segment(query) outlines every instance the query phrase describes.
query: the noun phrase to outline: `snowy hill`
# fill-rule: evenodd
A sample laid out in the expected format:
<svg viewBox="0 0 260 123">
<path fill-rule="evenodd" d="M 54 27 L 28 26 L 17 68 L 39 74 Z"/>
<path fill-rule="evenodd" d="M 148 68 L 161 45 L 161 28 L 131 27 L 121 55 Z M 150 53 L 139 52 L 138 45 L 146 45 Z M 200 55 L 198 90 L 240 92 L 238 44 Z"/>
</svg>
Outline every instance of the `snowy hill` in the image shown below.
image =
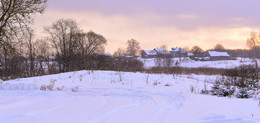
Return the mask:
<svg viewBox="0 0 260 123">
<path fill-rule="evenodd" d="M 242 99 L 204 95 L 199 94 L 200 90 L 205 86 L 209 89 L 216 76 L 194 75 L 176 75 L 136 73 L 105 71 L 79 71 L 38 77 L 26 78 L 7 81 L 0 85 L 0 123 L 29 122 L 45 123 L 47 122 L 80 123 L 84 122 L 89 123 L 100 123 L 113 122 L 122 123 L 145 122 L 152 123 L 193 122 L 203 122 L 208 123 L 227 122 L 246 123 L 251 122 L 255 123 L 260 122 L 260 107 L 258 107 L 259 102 L 256 98 L 248 99 Z M 54 82 L 53 92 L 49 90 L 45 91 L 40 90 L 42 85 L 49 85 Z M 79 89 L 75 92 L 71 91 L 77 87 Z M 191 93 L 191 86 L 196 90 Z M 62 85 L 65 88 L 61 89 Z"/>
</svg>

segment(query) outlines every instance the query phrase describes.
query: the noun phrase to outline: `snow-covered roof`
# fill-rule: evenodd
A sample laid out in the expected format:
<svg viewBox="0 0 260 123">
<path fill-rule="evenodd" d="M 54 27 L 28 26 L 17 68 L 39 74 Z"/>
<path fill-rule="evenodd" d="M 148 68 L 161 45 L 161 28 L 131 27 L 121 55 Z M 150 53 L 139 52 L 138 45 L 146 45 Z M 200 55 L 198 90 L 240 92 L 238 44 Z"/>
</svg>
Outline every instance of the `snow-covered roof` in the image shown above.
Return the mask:
<svg viewBox="0 0 260 123">
<path fill-rule="evenodd" d="M 183 53 L 187 53 L 187 51 L 182 48 L 179 48 L 175 47 L 177 48 L 172 48 L 172 51 L 177 52 Z"/>
<path fill-rule="evenodd" d="M 103 53 L 103 55 L 110 56 L 112 55 L 109 53 Z"/>
<path fill-rule="evenodd" d="M 109 53 L 97 53 L 100 55 L 111 56 L 111 54 Z"/>
<path fill-rule="evenodd" d="M 162 48 L 155 48 L 154 50 L 159 54 L 170 54 L 166 49 Z"/>
<path fill-rule="evenodd" d="M 49 59 L 55 59 L 57 57 L 53 56 L 49 56 Z"/>
<path fill-rule="evenodd" d="M 194 56 L 194 54 L 192 53 L 187 53 L 188 56 Z"/>
<path fill-rule="evenodd" d="M 154 50 L 144 50 L 144 52 L 148 55 L 157 55 L 157 52 Z"/>
<path fill-rule="evenodd" d="M 230 56 L 227 52 L 223 52 L 213 51 L 208 51 L 209 55 L 212 56 Z"/>
</svg>

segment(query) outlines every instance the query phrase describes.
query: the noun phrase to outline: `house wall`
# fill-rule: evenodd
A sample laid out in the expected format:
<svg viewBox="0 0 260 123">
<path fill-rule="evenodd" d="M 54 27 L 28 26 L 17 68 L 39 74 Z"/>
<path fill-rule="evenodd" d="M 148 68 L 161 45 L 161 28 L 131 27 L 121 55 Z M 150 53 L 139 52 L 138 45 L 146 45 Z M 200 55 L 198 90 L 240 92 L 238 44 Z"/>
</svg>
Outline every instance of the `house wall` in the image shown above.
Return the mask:
<svg viewBox="0 0 260 123">
<path fill-rule="evenodd" d="M 170 54 L 174 57 L 187 57 L 188 56 L 187 53 L 182 53 L 174 51 L 170 51 Z"/>
<path fill-rule="evenodd" d="M 158 54 L 157 57 L 162 58 L 171 58 L 174 57 L 170 54 Z"/>
<path fill-rule="evenodd" d="M 142 58 L 146 58 L 147 56 L 147 54 L 143 51 L 142 50 L 141 56 Z"/>
<path fill-rule="evenodd" d="M 231 57 L 229 56 L 212 56 L 211 55 L 210 60 L 231 60 Z"/>
</svg>

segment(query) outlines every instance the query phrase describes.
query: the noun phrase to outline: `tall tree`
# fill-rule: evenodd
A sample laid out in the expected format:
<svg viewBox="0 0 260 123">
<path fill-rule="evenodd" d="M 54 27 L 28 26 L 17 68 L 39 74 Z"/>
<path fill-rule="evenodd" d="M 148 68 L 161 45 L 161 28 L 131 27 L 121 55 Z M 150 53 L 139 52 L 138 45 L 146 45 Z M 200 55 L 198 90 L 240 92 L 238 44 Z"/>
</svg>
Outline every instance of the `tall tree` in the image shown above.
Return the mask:
<svg viewBox="0 0 260 123">
<path fill-rule="evenodd" d="M 256 32 L 252 32 L 249 38 L 247 38 L 247 42 L 246 43 L 247 47 L 251 49 L 253 52 L 253 57 L 255 60 L 256 56 L 256 47 L 260 45 L 260 33 L 258 36 Z"/>
<path fill-rule="evenodd" d="M 30 64 L 29 71 L 30 69 L 29 73 L 31 77 L 34 69 L 34 63 L 36 52 L 35 48 L 34 35 L 34 31 L 31 29 L 29 28 L 28 27 L 24 33 L 24 41 L 27 49 L 27 53 L 29 58 Z"/>
<path fill-rule="evenodd" d="M 37 13 L 43 13 L 45 9 L 47 0 L 1 0 L 0 13 L 0 45 L 4 45 L 3 36 L 9 35 L 7 34 L 13 32 L 18 30 L 15 28 L 23 29 L 33 22 L 32 14 L 33 15 Z"/>
<path fill-rule="evenodd" d="M 76 35 L 80 30 L 75 20 L 67 19 L 61 19 L 51 24 L 53 25 L 44 28 L 48 35 L 47 40 L 49 40 L 53 45 L 53 46 L 56 50 L 59 61 L 59 65 L 60 71 L 64 72 L 69 71 L 69 63 L 73 55 L 73 51 L 78 47 L 74 46 L 77 45 L 75 38 Z"/>
<path fill-rule="evenodd" d="M 130 39 L 132 40 L 128 40 L 127 43 L 127 54 L 131 56 L 137 56 L 139 54 L 141 47 L 140 49 L 139 42 L 134 39 Z"/>
<path fill-rule="evenodd" d="M 75 20 L 67 19 L 60 19 L 52 24 L 51 26 L 47 27 L 45 27 L 45 30 L 49 36 L 47 38 L 53 45 L 53 46 L 56 50 L 56 51 L 58 58 L 60 71 L 64 72 L 72 70 L 77 66 L 75 65 L 80 63 L 74 63 L 77 61 L 83 64 L 85 64 L 86 55 L 87 56 L 92 55 L 98 53 L 104 52 L 105 47 L 103 46 L 105 45 L 107 41 L 103 36 L 92 31 L 85 33 L 79 28 Z"/>
<path fill-rule="evenodd" d="M 218 51 L 225 51 L 225 49 L 223 45 L 221 44 L 216 44 L 213 50 Z"/>
<path fill-rule="evenodd" d="M 38 71 L 42 73 L 40 74 L 44 74 L 43 62 L 44 62 L 43 59 L 47 59 L 46 60 L 45 62 L 48 68 L 48 74 L 52 74 L 53 72 L 53 70 L 50 63 L 50 52 L 51 50 L 49 42 L 45 41 L 47 40 L 41 39 L 37 39 L 39 40 L 36 40 L 34 44 L 35 44 L 35 49 L 38 49 L 35 51 L 37 58 L 38 56 L 40 66 L 39 69 L 41 71 Z"/>
<path fill-rule="evenodd" d="M 19 34 L 27 29 L 25 28 L 29 26 L 33 23 L 33 15 L 44 12 L 46 6 L 47 0 L 1 0 L 0 5 L 0 52 L 4 52 L 4 63 L 6 63 L 6 60 L 9 55 L 14 55 L 16 50 L 15 47 L 18 43 L 20 41 L 19 38 Z M 0 58 L 0 62 L 3 63 L 1 60 Z M 5 68 L 6 70 L 6 65 Z"/>
<path fill-rule="evenodd" d="M 195 46 L 193 47 L 192 47 L 191 51 L 194 55 L 195 56 L 201 56 L 201 55 L 203 51 L 199 46 Z"/>
<path fill-rule="evenodd" d="M 87 55 L 91 55 L 96 53 L 100 53 L 104 52 L 104 48 L 105 50 L 104 46 L 107 42 L 107 41 L 103 36 L 92 31 L 91 31 L 87 33 L 87 40 L 88 38 L 86 46 Z"/>
<path fill-rule="evenodd" d="M 114 56 L 121 56 L 125 55 L 125 51 L 126 52 L 124 49 L 120 48 L 119 48 L 114 52 Z"/>
<path fill-rule="evenodd" d="M 167 49 L 167 45 L 165 44 L 163 45 L 161 45 L 160 48 Z"/>
<path fill-rule="evenodd" d="M 259 86 L 258 83 L 259 79 L 258 81 L 258 75 L 259 71 L 258 64 L 256 57 L 257 52 L 256 49 L 258 45 L 259 47 L 260 43 L 260 33 L 258 36 L 256 32 L 252 32 L 249 38 L 247 38 L 247 45 L 253 52 L 253 61 L 255 64 L 255 78 L 251 78 L 257 82 L 253 82 L 258 86 Z"/>
</svg>

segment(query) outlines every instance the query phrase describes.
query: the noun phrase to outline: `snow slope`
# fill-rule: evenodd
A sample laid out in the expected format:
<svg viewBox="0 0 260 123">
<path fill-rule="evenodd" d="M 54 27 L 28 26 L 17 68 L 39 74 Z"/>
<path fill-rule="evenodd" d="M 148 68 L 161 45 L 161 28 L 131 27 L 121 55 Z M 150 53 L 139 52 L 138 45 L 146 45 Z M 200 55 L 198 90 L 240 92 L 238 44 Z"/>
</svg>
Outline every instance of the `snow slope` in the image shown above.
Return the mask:
<svg viewBox="0 0 260 123">
<path fill-rule="evenodd" d="M 257 99 L 242 99 L 210 96 L 198 94 L 201 89 L 205 86 L 209 89 L 216 76 L 194 75 L 176 75 L 156 74 L 134 73 L 106 71 L 79 71 L 60 74 L 37 77 L 19 79 L 7 81 L 0 85 L 0 123 L 24 122 L 49 123 L 55 122 L 74 123 L 133 123 L 155 123 L 190 122 L 194 123 L 198 122 L 207 123 L 229 122 L 240 123 L 246 123 L 250 122 L 255 123 L 260 122 L 260 109 Z M 43 84 L 47 85 L 54 80 L 56 81 L 54 88 L 65 86 L 64 90 L 60 91 L 54 89 L 54 91 L 41 91 L 39 87 Z M 79 92 L 71 92 L 74 87 L 79 87 Z M 191 93 L 190 88 L 195 87 L 194 93 Z"/>
</svg>

